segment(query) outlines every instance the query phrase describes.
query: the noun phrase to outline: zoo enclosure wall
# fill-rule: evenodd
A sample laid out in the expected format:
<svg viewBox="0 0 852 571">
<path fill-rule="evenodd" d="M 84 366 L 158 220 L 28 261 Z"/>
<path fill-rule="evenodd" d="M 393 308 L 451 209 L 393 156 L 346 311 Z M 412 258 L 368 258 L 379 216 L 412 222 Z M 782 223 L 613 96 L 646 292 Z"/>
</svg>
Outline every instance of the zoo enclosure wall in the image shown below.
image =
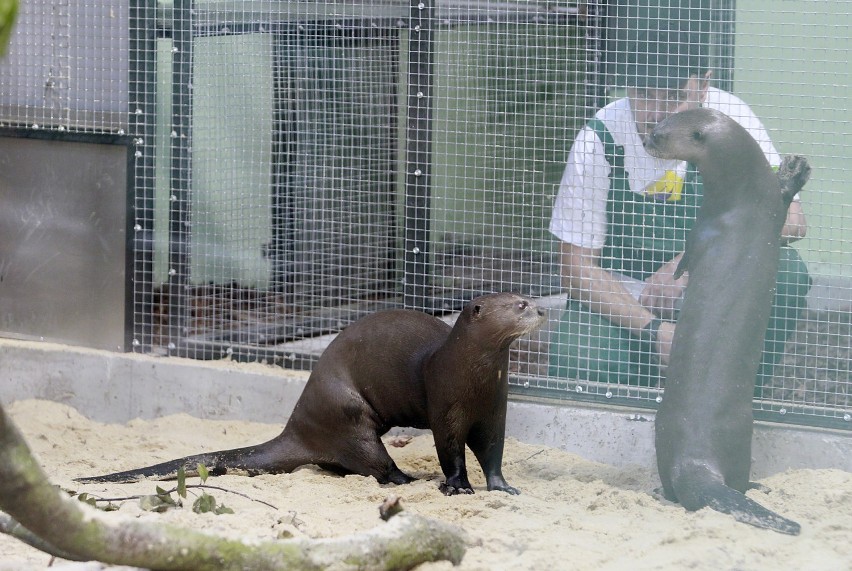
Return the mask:
<svg viewBox="0 0 852 571">
<path fill-rule="evenodd" d="M 547 226 L 574 136 L 599 107 L 624 95 L 625 65 L 640 46 L 643 30 L 678 27 L 697 31 L 704 42 L 716 85 L 747 101 L 766 128 L 778 152 L 806 154 L 815 172 L 801 199 L 808 223 L 807 236 L 794 244 L 814 282 L 803 311 L 754 403 L 757 416 L 770 420 L 851 428 L 852 269 L 849 195 L 848 40 L 852 16 L 848 3 L 801 1 L 620 1 L 577 3 L 400 2 L 134 1 L 63 0 L 24 3 L 7 59 L 0 63 L 0 118 L 5 126 L 54 134 L 127 135 L 133 149 L 132 184 L 116 183 L 116 201 L 129 196 L 132 221 L 126 231 L 129 291 L 127 307 L 102 306 L 103 315 L 125 310 L 131 327 L 124 349 L 205 358 L 263 359 L 291 367 L 310 368 L 332 334 L 363 314 L 387 307 L 407 307 L 449 316 L 478 292 L 516 290 L 540 299 L 551 311 L 547 327 L 519 344 L 513 354 L 513 390 L 522 393 L 655 407 L 660 388 L 611 381 L 605 376 L 563 376 L 551 365 L 564 340 L 556 333 L 566 303 L 557 240 Z M 20 259 L 21 247 L 13 239 L 0 246 L 9 316 L 2 328 L 11 335 L 56 338 L 56 332 L 15 315 L 10 283 L 31 290 L 39 264 Z"/>
</svg>

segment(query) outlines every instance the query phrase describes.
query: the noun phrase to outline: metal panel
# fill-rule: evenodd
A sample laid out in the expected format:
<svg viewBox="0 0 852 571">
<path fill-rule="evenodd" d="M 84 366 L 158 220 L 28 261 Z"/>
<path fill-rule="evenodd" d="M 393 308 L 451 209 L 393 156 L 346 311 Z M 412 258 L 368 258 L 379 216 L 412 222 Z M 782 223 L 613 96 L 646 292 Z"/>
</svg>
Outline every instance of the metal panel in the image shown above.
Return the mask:
<svg viewBox="0 0 852 571">
<path fill-rule="evenodd" d="M 130 162 L 128 140 L 124 137 L 62 134 L 42 135 L 18 131 L 1 131 L 0 136 L 0 239 L 0 333 L 10 336 L 64 342 L 96 348 L 122 350 L 126 344 L 126 269 L 128 170 Z"/>
</svg>

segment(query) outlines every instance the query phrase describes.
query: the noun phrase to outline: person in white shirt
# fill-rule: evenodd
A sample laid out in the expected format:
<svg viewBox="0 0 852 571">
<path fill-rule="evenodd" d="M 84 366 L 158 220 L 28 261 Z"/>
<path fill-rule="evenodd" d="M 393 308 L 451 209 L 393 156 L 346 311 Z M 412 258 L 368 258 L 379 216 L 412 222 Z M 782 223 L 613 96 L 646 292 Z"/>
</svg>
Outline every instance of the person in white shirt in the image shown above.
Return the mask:
<svg viewBox="0 0 852 571">
<path fill-rule="evenodd" d="M 650 37 L 637 52 L 628 79 L 627 96 L 604 107 L 582 128 L 571 147 L 552 213 L 550 230 L 561 242 L 561 271 L 570 300 L 550 343 L 550 375 L 583 380 L 658 386 L 668 360 L 679 304 L 689 278 L 686 274 L 676 281 L 672 276 L 682 254 L 686 237 L 701 201 L 701 182 L 697 171 L 683 161 L 655 159 L 646 153 L 641 140 L 659 122 L 673 113 L 700 106 L 714 108 L 732 117 L 751 133 L 774 168 L 780 166 L 780 157 L 762 123 L 745 102 L 730 93 L 710 86 L 712 72 L 708 70 L 702 48 L 685 33 L 671 41 Z M 756 390 L 770 375 L 793 329 L 811 283 L 806 266 L 793 247 L 782 247 L 776 294 Z M 782 234 L 785 245 L 804 237 L 807 225 L 800 201 L 792 202 Z"/>
</svg>

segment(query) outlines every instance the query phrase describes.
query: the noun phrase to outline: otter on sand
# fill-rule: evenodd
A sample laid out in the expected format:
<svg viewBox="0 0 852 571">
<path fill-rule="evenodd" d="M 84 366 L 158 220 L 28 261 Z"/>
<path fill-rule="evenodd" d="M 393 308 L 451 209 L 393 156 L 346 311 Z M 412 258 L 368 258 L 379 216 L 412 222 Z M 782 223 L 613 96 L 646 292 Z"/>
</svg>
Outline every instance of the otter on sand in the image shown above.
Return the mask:
<svg viewBox="0 0 852 571">
<path fill-rule="evenodd" d="M 379 483 L 403 484 L 415 480 L 398 469 L 379 437 L 395 426 L 432 429 L 437 451 L 446 482 L 439 487 L 444 494 L 474 493 L 465 467 L 465 444 L 472 450 L 484 471 L 488 490 L 499 490 L 512 494 L 520 493 L 506 482 L 501 472 L 507 408 L 509 347 L 514 340 L 542 325 L 546 313 L 527 298 L 507 292 L 478 296 L 465 307 L 452 328 L 438 318 L 412 310 L 387 310 L 368 315 L 345 328 L 321 355 L 282 433 L 268 442 L 254 446 L 186 457 L 147 467 L 100 476 L 79 478 L 78 482 L 129 482 L 146 478 L 173 479 L 181 466 L 189 473 L 197 473 L 197 464 L 204 464 L 212 475 L 238 472 L 250 475 L 290 472 L 303 465 L 313 464 L 339 474 L 357 474 L 375 477 Z"/>
<path fill-rule="evenodd" d="M 744 495 L 749 485 L 753 423 L 752 401 L 755 381 L 775 285 L 781 233 L 789 203 L 809 178 L 810 168 L 803 157 L 785 157 L 778 175 L 773 172 L 757 142 L 734 120 L 717 111 L 701 108 L 675 114 L 658 124 L 644 141 L 647 151 L 655 157 L 687 160 L 696 165 L 704 181 L 703 201 L 675 276 L 687 270 L 689 278 L 672 345 L 663 398 L 656 417 L 656 456 L 665 497 L 693 511 L 706 507 L 732 515 L 739 521 L 793 535 L 800 533 L 800 525 L 766 509 Z"/>
</svg>

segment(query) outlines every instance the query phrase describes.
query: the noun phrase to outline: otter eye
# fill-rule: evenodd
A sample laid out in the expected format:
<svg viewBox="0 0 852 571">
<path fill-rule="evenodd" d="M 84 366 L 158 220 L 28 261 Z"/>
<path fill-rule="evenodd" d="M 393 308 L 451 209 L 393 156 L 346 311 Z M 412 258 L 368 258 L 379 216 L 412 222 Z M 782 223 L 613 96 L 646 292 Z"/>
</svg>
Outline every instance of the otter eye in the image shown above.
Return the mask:
<svg viewBox="0 0 852 571">
<path fill-rule="evenodd" d="M 474 305 L 473 309 L 473 313 L 477 315 L 481 312 L 481 306 L 477 304 L 478 305 Z"/>
<path fill-rule="evenodd" d="M 704 138 L 704 135 L 702 131 L 698 130 L 694 130 L 696 131 L 693 131 L 692 136 L 693 140 L 701 142 Z"/>
<path fill-rule="evenodd" d="M 524 310 L 528 307 L 528 302 L 526 301 L 520 301 L 518 305 L 519 309 L 523 311 Z"/>
</svg>

